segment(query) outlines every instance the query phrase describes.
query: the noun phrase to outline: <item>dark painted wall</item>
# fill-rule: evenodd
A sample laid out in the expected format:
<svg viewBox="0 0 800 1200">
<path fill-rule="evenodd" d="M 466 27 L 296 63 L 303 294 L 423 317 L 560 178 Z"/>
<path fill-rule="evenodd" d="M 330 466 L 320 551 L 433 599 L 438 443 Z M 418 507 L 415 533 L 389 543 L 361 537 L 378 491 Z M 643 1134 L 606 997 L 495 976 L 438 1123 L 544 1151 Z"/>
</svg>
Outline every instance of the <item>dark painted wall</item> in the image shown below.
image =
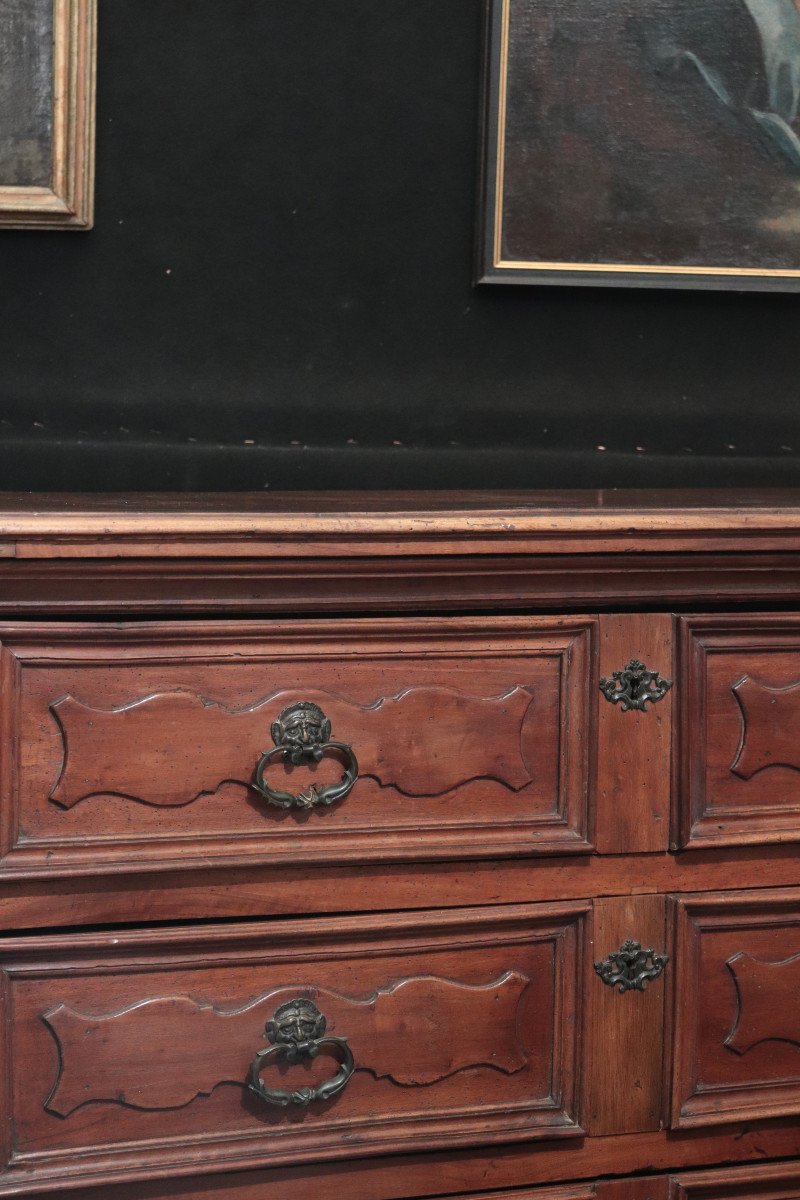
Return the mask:
<svg viewBox="0 0 800 1200">
<path fill-rule="evenodd" d="M 800 297 L 471 286 L 483 0 L 100 0 L 97 220 L 93 233 L 0 233 L 0 466 L 3 488 L 198 488 L 384 486 L 598 486 L 604 484 L 792 483 L 798 478 Z"/>
</svg>

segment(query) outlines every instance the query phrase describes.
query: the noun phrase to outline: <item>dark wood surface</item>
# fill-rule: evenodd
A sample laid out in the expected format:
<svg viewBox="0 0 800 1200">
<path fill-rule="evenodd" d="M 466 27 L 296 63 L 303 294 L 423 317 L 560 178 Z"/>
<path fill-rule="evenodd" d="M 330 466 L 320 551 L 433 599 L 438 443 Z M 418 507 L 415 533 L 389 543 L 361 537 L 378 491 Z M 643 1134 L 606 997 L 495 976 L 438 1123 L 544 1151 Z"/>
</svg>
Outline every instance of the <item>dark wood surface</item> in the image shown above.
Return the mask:
<svg viewBox="0 0 800 1200">
<path fill-rule="evenodd" d="M 686 691 L 682 725 L 683 759 L 683 801 L 680 814 L 681 845 L 777 842 L 800 836 L 800 753 L 796 750 L 800 715 L 800 621 L 795 613 L 685 618 L 680 621 L 681 665 Z"/>
<path fill-rule="evenodd" d="M 202 1169 L 354 1157 L 396 1151 L 579 1135 L 583 926 L 589 905 L 570 901 L 556 905 L 270 924 L 12 939 L 0 943 L 0 966 L 6 998 L 14 1014 L 2 1071 L 9 1087 L 10 1185 L 30 1187 L 33 1180 L 90 1182 L 128 1169 L 144 1176 L 192 1162 Z M 250 1064 L 266 1043 L 264 1028 L 281 1004 L 300 998 L 313 1000 L 328 1021 L 327 1035 L 347 1038 L 355 1058 L 355 1075 L 336 1101 L 287 1110 L 268 1106 L 245 1088 Z M 311 1065 L 266 1065 L 270 1087 L 314 1086 L 336 1069 L 322 1054 Z"/>
<path fill-rule="evenodd" d="M 734 1200 L 741 1197 L 757 1197 L 763 1200 L 796 1200 L 800 1193 L 800 1162 L 791 1162 L 738 1166 L 698 1171 L 619 1178 L 591 1179 L 569 1183 L 510 1190 L 506 1189 L 454 1194 L 450 1200 L 687 1200 L 692 1196 L 707 1200 Z M 169 1192 L 158 1184 L 123 1187 L 115 1192 L 90 1190 L 86 1192 L 87 1200 L 109 1200 L 112 1194 L 125 1200 L 166 1200 L 169 1196 L 182 1200 L 216 1200 L 229 1195 L 236 1200 L 272 1200 L 273 1192 L 265 1191 L 263 1176 L 244 1174 L 220 1180 L 190 1181 L 172 1181 Z M 397 1195 L 388 1177 L 383 1189 L 370 1193 L 371 1200 L 390 1200 Z M 285 1196 L 296 1200 L 300 1195 L 288 1181 Z M 368 1195 L 358 1190 L 357 1197 L 362 1200 Z"/>
<path fill-rule="evenodd" d="M 800 754 L 798 598 L 800 591 L 800 492 L 710 496 L 622 493 L 6 498 L 0 508 L 0 810 L 4 853 L 0 886 L 4 1156 L 0 1195 L 74 1192 L 90 1200 L 251 1199 L 389 1200 L 532 1189 L 543 1200 L 665 1200 L 697 1194 L 797 1196 L 796 1176 L 746 1176 L 760 1160 L 800 1158 L 800 1029 L 795 1016 L 800 956 Z M 293 994 L 315 997 L 335 1033 L 351 1038 L 359 1067 L 349 1087 L 330 1104 L 273 1116 L 243 1085 L 273 1006 Z M 324 813 L 272 815 L 251 784 L 280 708 L 297 699 L 317 700 L 358 756 L 362 774 L 350 795 Z M 593 966 L 629 938 L 670 957 L 662 977 L 623 995 L 603 984 Z M 597 684 L 636 657 L 673 682 L 665 697 L 638 713 L 607 702 Z M 341 762 L 323 760 L 317 769 L 272 767 L 282 785 L 338 777 Z M 273 1068 L 278 1077 L 320 1078 L 334 1066 L 324 1054 L 308 1068 Z M 706 1168 L 751 1163 L 736 1179 Z"/>
<path fill-rule="evenodd" d="M 589 852 L 593 801 L 596 621 L 526 617 L 258 623 L 66 624 L 0 626 L 4 730 L 4 860 L 0 872 L 57 875 L 264 863 L 417 860 L 429 857 Z M 329 808 L 286 812 L 270 806 L 251 786 L 261 753 L 274 746 L 270 729 L 282 710 L 299 700 L 317 702 L 332 721 L 333 737 L 354 747 L 361 774 L 349 796 Z M 271 766 L 271 786 L 296 793 L 313 781 L 333 783 L 342 773 L 339 757 L 328 756 L 312 767 Z"/>
<path fill-rule="evenodd" d="M 675 973 L 679 982 L 676 995 L 672 1123 L 681 1127 L 787 1115 L 800 1116 L 800 1017 L 796 1000 L 800 986 L 800 889 L 685 896 L 676 901 L 676 938 Z"/>
</svg>

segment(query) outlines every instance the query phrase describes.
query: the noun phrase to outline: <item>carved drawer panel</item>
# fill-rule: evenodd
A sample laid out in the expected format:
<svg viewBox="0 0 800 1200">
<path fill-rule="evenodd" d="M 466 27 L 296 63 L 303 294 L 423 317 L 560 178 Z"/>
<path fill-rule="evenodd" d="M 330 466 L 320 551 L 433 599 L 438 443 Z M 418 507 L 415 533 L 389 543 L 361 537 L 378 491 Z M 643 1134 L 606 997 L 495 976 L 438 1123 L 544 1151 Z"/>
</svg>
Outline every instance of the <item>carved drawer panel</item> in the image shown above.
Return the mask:
<svg viewBox="0 0 800 1200">
<path fill-rule="evenodd" d="M 356 622 L 188 623 L 108 626 L 44 625 L 0 629 L 2 656 L 2 802 L 5 873 L 97 873 L 162 867 L 437 857 L 589 851 L 590 773 L 597 702 L 592 684 L 594 621 L 526 619 L 412 619 Z"/>
<path fill-rule="evenodd" d="M 672 1120 L 677 1127 L 800 1114 L 800 888 L 779 891 L 722 893 L 683 897 L 676 902 L 676 951 L 673 977 L 676 998 Z"/>
<path fill-rule="evenodd" d="M 800 619 L 794 615 L 777 614 L 764 616 L 748 615 L 681 618 L 682 686 L 683 690 L 681 841 L 684 845 L 751 843 L 800 840 Z"/>
<path fill-rule="evenodd" d="M 199 1172 L 403 1151 L 580 1134 L 577 1085 L 581 1040 L 581 950 L 585 903 L 368 917 L 17 939 L 0 942 L 6 1033 L 1 1070 L 7 1094 L 6 1147 L 0 1194 L 56 1185 L 59 1180 L 86 1183 L 194 1169 Z"/>
</svg>

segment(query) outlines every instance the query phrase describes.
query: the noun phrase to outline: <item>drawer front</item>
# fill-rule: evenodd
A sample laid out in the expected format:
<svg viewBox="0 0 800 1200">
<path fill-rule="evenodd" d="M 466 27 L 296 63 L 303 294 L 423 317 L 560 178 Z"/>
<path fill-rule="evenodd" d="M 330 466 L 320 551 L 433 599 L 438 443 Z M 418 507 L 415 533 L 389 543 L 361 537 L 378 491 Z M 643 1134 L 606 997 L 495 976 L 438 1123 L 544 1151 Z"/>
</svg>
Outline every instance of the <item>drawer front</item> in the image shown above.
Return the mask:
<svg viewBox="0 0 800 1200">
<path fill-rule="evenodd" d="M 185 623 L 133 626 L 37 626 L 1 629 L 3 873 L 35 875 L 109 872 L 195 866 L 526 854 L 590 851 L 590 786 L 597 709 L 593 621 L 524 618 L 485 622 L 473 619 L 298 623 Z M 292 763 L 278 744 L 293 728 L 295 735 L 339 742 L 317 761 Z M 272 750 L 263 774 L 268 800 L 253 787 L 264 751 Z M 356 775 L 356 783 L 342 799 L 329 790 Z M 318 705 L 325 721 L 295 705 Z"/>
<path fill-rule="evenodd" d="M 795 1161 L 682 1173 L 674 1178 L 669 1200 L 757 1200 L 800 1200 L 800 1162 Z"/>
<path fill-rule="evenodd" d="M 796 1160 L 666 1174 L 653 1174 L 489 1190 L 446 1192 L 446 1200 L 757 1200 L 800 1200 L 800 1164 Z M 310 1185 L 309 1174 L 283 1171 L 278 1175 L 265 1172 L 208 1177 L 195 1181 L 174 1180 L 157 1183 L 124 1185 L 92 1192 L 91 1200 L 208 1200 L 308 1200 Z M 431 1177 L 426 1188 L 418 1179 L 407 1192 L 399 1178 L 396 1161 L 383 1167 L 376 1176 L 365 1178 L 362 1170 L 357 1175 L 348 1172 L 313 1176 L 313 1195 L 320 1200 L 334 1200 L 344 1194 L 357 1200 L 398 1200 L 409 1197 L 431 1197 Z M 521 1174 L 541 1175 L 533 1160 Z M 649 1160 L 645 1148 L 641 1152 L 642 1165 Z M 445 1193 L 436 1191 L 437 1200 L 445 1200 Z"/>
<path fill-rule="evenodd" d="M 454 1197 L 450 1200 L 756 1200 L 800 1200 L 800 1163 L 761 1164 L 684 1173 L 602 1179 L 592 1182 L 508 1191 L 498 1191 Z"/>
<path fill-rule="evenodd" d="M 682 845 L 762 843 L 800 839 L 800 618 L 778 614 L 765 616 L 748 615 L 681 618 L 681 638 L 683 707 L 682 740 L 683 778 L 680 821 Z"/>
<path fill-rule="evenodd" d="M 7 1087 L 9 1144 L 0 1188 L 34 1190 L 67 1178 L 88 1184 L 115 1171 L 142 1177 L 194 1165 L 198 1172 L 395 1152 L 580 1134 L 578 1082 L 582 1032 L 580 972 L 586 904 L 573 903 L 420 915 L 359 918 L 6 941 L 0 944 L 7 1031 L 2 1072 Z"/>
<path fill-rule="evenodd" d="M 676 950 L 673 982 L 677 996 L 673 1078 L 673 1125 L 683 1127 L 800 1114 L 800 888 L 779 891 L 720 893 L 682 897 L 676 903 Z"/>
</svg>

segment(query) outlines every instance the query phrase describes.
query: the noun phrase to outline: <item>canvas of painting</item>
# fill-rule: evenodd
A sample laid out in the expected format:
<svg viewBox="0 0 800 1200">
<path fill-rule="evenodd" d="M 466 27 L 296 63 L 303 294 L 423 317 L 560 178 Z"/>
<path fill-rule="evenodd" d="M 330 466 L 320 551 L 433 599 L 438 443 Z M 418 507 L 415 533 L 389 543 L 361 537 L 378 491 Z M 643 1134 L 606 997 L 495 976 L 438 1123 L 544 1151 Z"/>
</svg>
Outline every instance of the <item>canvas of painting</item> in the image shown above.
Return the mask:
<svg viewBox="0 0 800 1200">
<path fill-rule="evenodd" d="M 569 283 L 794 290 L 800 281 L 800 0 L 532 0 L 489 0 L 487 100 L 483 139 L 485 169 L 478 274 L 480 282 Z"/>
<path fill-rule="evenodd" d="M 0 0 L 0 185 L 45 187 L 51 183 L 53 149 L 53 28 L 54 12 L 52 0 Z"/>
</svg>

